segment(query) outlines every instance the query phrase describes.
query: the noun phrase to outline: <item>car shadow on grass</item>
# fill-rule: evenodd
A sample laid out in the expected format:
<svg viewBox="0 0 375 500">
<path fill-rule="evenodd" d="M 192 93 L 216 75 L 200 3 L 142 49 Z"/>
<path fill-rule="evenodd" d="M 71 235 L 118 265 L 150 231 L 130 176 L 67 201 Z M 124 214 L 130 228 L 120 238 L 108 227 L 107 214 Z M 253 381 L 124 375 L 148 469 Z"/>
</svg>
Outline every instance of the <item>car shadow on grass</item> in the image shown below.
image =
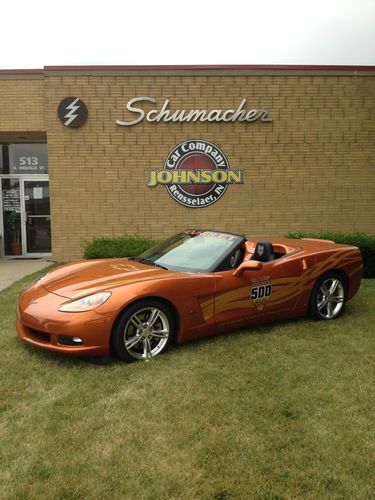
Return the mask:
<svg viewBox="0 0 375 500">
<path fill-rule="evenodd" d="M 193 340 L 186 343 L 178 344 L 175 343 L 170 346 L 170 351 L 177 351 L 188 347 L 201 346 L 217 343 L 227 342 L 229 345 L 233 342 L 237 342 L 239 338 L 245 337 L 250 338 L 267 336 L 271 335 L 284 336 L 290 336 L 291 332 L 287 330 L 294 326 L 303 325 L 307 326 L 316 324 L 316 322 L 308 318 L 296 318 L 276 322 L 233 329 L 220 333 L 211 335 L 203 338 Z M 301 331 L 297 334 L 300 335 Z"/>
<path fill-rule="evenodd" d="M 65 355 L 66 354 L 57 353 L 41 349 L 40 348 L 25 344 L 21 344 L 21 348 L 26 352 L 24 353 L 31 354 L 39 360 L 37 361 L 50 361 L 67 369 L 71 368 L 75 368 L 78 366 L 91 366 L 94 368 L 97 366 L 107 366 L 112 363 L 112 358 L 107 357 L 99 358 L 89 358 Z M 114 359 L 115 363 L 118 360 Z"/>
<path fill-rule="evenodd" d="M 339 318 L 331 321 L 317 321 L 307 316 L 289 319 L 280 320 L 259 325 L 247 326 L 194 340 L 181 344 L 173 343 L 168 351 L 177 353 L 181 350 L 188 349 L 196 347 L 200 348 L 211 344 L 224 343 L 228 343 L 228 349 L 234 343 L 245 337 L 249 339 L 259 338 L 284 337 L 291 339 L 315 340 L 318 335 L 331 335 L 331 330 L 332 326 L 342 327 L 347 319 L 355 320 L 359 313 L 349 304 Z"/>
</svg>

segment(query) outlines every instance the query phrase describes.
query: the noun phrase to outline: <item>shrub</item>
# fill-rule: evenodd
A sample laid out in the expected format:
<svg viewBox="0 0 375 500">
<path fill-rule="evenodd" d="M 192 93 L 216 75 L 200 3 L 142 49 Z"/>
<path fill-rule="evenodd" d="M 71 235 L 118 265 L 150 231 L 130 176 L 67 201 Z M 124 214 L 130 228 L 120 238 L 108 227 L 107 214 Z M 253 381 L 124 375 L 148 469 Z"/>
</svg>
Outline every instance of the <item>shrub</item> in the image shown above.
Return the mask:
<svg viewBox="0 0 375 500">
<path fill-rule="evenodd" d="M 157 241 L 143 238 L 137 235 L 128 235 L 130 236 L 118 237 L 107 237 L 93 238 L 92 240 L 85 242 L 83 258 L 87 259 L 104 258 L 118 258 L 136 256 L 142 253 L 157 243 Z"/>
<path fill-rule="evenodd" d="M 347 244 L 356 246 L 361 250 L 364 266 L 364 278 L 375 278 L 375 235 L 371 235 L 363 233 L 346 233 L 332 232 L 310 233 L 305 233 L 297 232 L 295 233 L 290 233 L 286 236 L 290 238 L 301 238 L 305 237 L 326 239 L 331 240 L 337 243 Z"/>
</svg>

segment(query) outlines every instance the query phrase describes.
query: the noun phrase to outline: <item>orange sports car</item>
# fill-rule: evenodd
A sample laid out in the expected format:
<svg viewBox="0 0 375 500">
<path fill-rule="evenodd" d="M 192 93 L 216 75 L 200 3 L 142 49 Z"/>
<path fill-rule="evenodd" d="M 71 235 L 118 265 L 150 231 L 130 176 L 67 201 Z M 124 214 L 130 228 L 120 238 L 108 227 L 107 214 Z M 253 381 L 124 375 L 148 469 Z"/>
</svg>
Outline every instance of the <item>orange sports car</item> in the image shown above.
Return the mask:
<svg viewBox="0 0 375 500">
<path fill-rule="evenodd" d="M 19 335 L 26 343 L 48 350 L 78 356 L 98 357 L 113 354 L 127 362 L 154 357 L 164 352 L 172 342 L 181 343 L 241 327 L 309 315 L 318 321 L 336 319 L 343 311 L 345 303 L 359 290 L 362 276 L 362 258 L 358 248 L 325 240 L 309 239 L 292 240 L 279 238 L 247 240 L 243 235 L 213 230 L 188 230 L 178 234 L 138 256 L 129 258 L 85 260 L 61 266 L 29 285 L 19 297 L 16 324 Z"/>
</svg>

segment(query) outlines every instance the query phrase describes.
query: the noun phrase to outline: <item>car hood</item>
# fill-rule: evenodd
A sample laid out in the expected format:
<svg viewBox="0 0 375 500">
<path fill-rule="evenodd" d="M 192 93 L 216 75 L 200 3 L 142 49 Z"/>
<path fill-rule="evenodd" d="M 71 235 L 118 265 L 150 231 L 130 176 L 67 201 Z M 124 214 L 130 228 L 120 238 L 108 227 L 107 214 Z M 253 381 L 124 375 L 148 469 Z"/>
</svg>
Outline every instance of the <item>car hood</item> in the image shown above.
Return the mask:
<svg viewBox="0 0 375 500">
<path fill-rule="evenodd" d="M 40 285 L 49 292 L 56 294 L 65 298 L 77 298 L 104 290 L 109 290 L 121 286 L 157 279 L 162 279 L 174 272 L 126 259 L 100 259 L 98 260 L 81 261 L 62 266 L 50 272 L 40 281 Z"/>
</svg>

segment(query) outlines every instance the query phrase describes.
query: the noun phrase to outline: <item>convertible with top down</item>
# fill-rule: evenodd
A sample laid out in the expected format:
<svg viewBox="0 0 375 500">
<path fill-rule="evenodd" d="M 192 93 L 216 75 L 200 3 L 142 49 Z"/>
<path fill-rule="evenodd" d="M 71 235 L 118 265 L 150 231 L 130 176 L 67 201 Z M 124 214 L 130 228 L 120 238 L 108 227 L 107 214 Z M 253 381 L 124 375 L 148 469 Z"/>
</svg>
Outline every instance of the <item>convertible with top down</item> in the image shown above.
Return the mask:
<svg viewBox="0 0 375 500">
<path fill-rule="evenodd" d="M 21 294 L 18 301 L 16 326 L 19 335 L 26 343 L 44 349 L 71 355 L 91 357 L 107 356 L 111 353 L 127 362 L 154 357 L 164 352 L 172 342 L 181 343 L 238 328 L 308 315 L 317 320 L 332 320 L 340 316 L 347 301 L 355 295 L 360 286 L 362 275 L 362 259 L 358 247 L 339 244 L 327 240 L 270 238 L 248 239 L 243 235 L 221 231 L 193 229 L 181 232 L 136 257 L 113 259 L 83 260 L 58 267 L 29 285 Z"/>
</svg>

